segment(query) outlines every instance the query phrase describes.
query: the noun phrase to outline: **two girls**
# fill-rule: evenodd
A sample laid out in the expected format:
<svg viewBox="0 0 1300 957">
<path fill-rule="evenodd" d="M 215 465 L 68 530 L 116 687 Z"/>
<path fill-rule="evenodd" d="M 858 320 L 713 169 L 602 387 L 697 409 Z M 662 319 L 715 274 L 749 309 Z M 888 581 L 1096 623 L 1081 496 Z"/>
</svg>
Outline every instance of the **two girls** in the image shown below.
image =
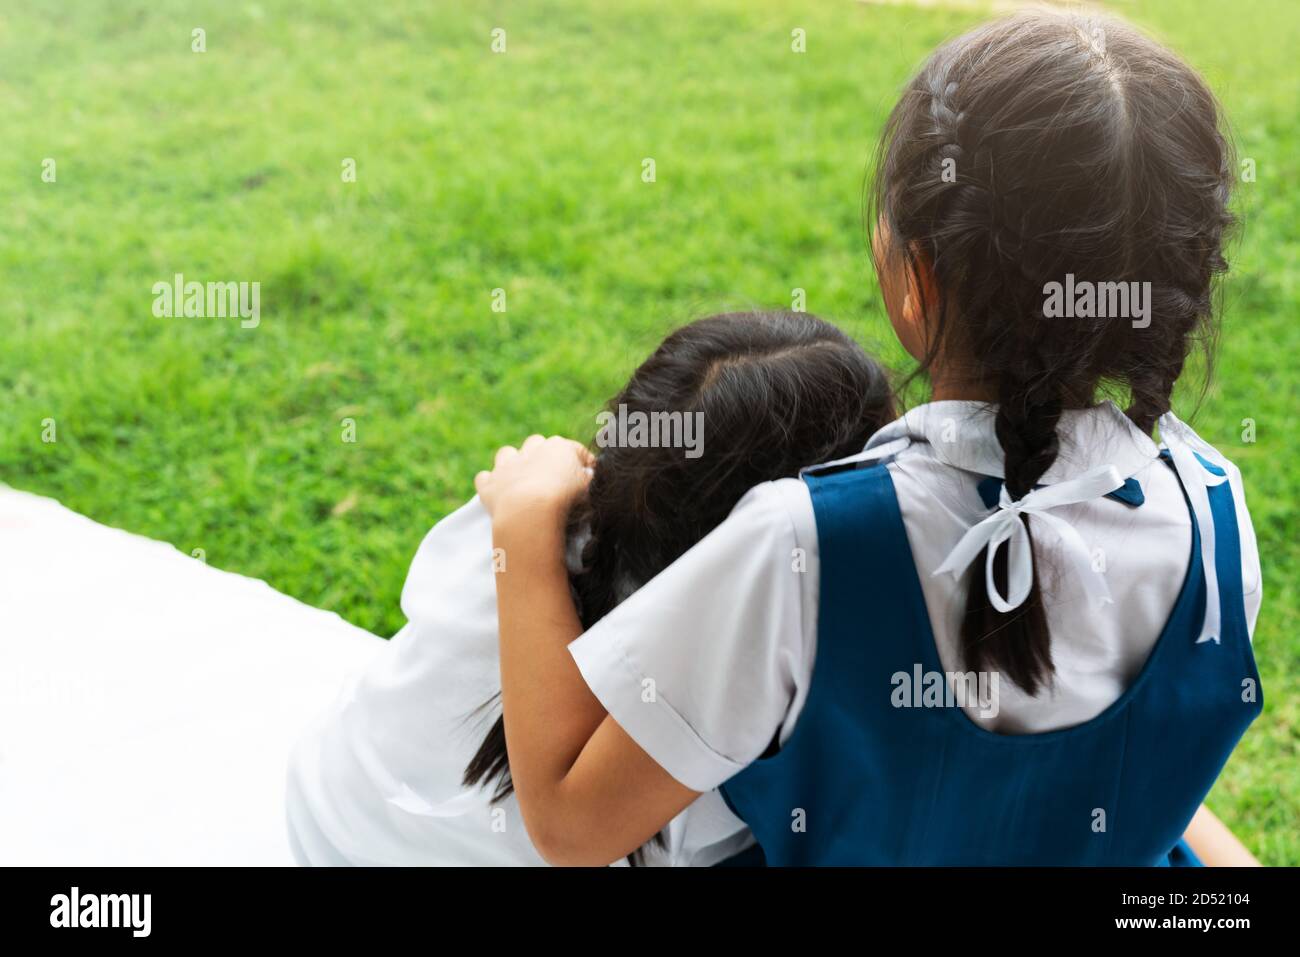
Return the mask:
<svg viewBox="0 0 1300 957">
<path fill-rule="evenodd" d="M 515 792 L 533 843 L 553 863 L 606 864 L 642 845 L 701 794 L 716 788 L 752 830 L 769 864 L 1158 864 L 1188 860 L 1181 835 L 1262 701 L 1249 640 L 1261 600 L 1258 556 L 1238 470 L 1173 415 L 1170 397 L 1194 342 L 1208 331 L 1229 214 L 1232 161 L 1214 97 L 1190 67 L 1136 30 L 1116 21 L 1040 12 L 993 22 L 939 48 L 909 85 L 890 117 L 876 172 L 874 256 L 893 329 L 929 378 L 933 399 L 877 432 L 860 455 L 755 487 L 711 534 L 589 629 L 572 601 L 565 562 L 566 515 L 589 492 L 586 451 L 565 439 L 532 437 L 475 480 L 508 568 L 497 579 L 504 728 Z M 1069 276 L 1079 283 L 1150 283 L 1150 319 L 1046 317 L 1044 290 Z M 896 697 L 897 676 L 919 674 L 939 689 L 965 676 L 997 678 L 998 707 L 945 707 L 946 694 Z M 706 449 L 727 424 L 705 420 Z"/>
<path fill-rule="evenodd" d="M 293 752 L 288 783 L 288 813 L 293 849 L 301 864 L 541 864 L 511 796 L 511 771 L 500 709 L 495 577 L 511 569 L 514 555 L 492 552 L 492 523 L 477 498 L 437 524 L 422 542 L 401 595 L 408 624 L 349 684 L 343 695 L 302 737 Z M 893 416 L 891 392 L 884 371 L 837 328 L 804 314 L 748 313 L 708 317 L 677 330 L 639 367 L 610 408 L 637 417 L 667 408 L 693 408 L 716 429 L 700 458 L 660 443 L 596 447 L 587 494 L 557 518 L 564 567 L 562 587 L 583 627 L 591 627 L 718 525 L 751 486 L 796 473 L 803 463 L 852 453 Z M 709 865 L 731 858 L 754 840 L 714 792 L 691 803 L 630 859 L 640 864 Z"/>
</svg>

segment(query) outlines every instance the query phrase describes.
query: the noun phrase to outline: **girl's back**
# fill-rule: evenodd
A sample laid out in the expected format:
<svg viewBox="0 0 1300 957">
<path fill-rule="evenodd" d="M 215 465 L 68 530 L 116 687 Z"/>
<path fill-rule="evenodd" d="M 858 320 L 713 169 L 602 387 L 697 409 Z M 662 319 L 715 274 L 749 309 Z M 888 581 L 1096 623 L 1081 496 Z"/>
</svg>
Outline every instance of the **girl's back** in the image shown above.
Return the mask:
<svg viewBox="0 0 1300 957">
<path fill-rule="evenodd" d="M 696 792 L 720 786 L 774 861 L 812 863 L 1152 863 L 1165 859 L 1261 701 L 1249 640 L 1260 596 L 1258 558 L 1238 472 L 1171 413 L 1172 392 L 1194 344 L 1212 341 L 1214 283 L 1223 270 L 1233 164 L 1212 93 L 1180 59 L 1120 21 L 1041 11 L 995 21 L 940 47 L 907 86 L 884 132 L 873 194 L 874 252 L 886 308 L 897 335 L 928 376 L 933 400 L 874 436 L 864 456 L 755 489 L 714 533 L 568 648 L 608 716 L 588 739 L 552 749 L 579 757 L 572 769 L 545 762 L 547 749 L 521 732 L 518 752 L 537 754 L 539 800 L 525 810 L 562 860 L 600 859 Z M 480 484 L 504 541 L 521 535 L 510 520 L 512 496 L 527 472 L 521 463 Z M 498 580 L 500 602 L 550 600 L 527 579 Z M 561 462 L 538 455 L 537 466 L 561 496 L 570 485 Z M 587 811 L 621 823 L 588 835 L 569 830 Z M 637 690 L 650 677 L 660 696 L 647 704 Z M 502 648 L 528 649 L 503 626 Z M 555 786 L 561 780 L 593 780 L 591 789 Z M 619 765 L 640 769 L 610 786 Z"/>
</svg>

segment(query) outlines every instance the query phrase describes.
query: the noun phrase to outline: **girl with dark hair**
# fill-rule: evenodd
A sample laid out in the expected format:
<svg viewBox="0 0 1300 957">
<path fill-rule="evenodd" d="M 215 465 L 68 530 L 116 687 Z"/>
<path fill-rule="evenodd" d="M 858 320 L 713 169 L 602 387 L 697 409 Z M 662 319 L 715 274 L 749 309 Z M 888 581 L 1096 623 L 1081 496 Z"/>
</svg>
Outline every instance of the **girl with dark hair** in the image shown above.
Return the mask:
<svg viewBox="0 0 1300 957">
<path fill-rule="evenodd" d="M 639 846 L 700 794 L 717 788 L 751 829 L 770 864 L 1160 864 L 1194 859 L 1181 836 L 1262 702 L 1250 641 L 1261 596 L 1258 556 L 1238 470 L 1172 414 L 1172 392 L 1195 342 L 1210 342 L 1215 280 L 1223 271 L 1233 162 L 1214 97 L 1191 68 L 1146 36 L 1114 19 L 1039 11 L 995 21 L 938 48 L 908 85 L 886 125 L 872 193 L 875 262 L 893 329 L 929 380 L 931 400 L 875 434 L 862 454 L 755 488 L 714 532 L 591 628 L 572 605 L 561 560 L 563 515 L 588 492 L 581 456 L 564 440 L 532 437 L 476 480 L 510 569 L 497 577 L 505 732 L 519 807 L 536 845 L 552 863 L 606 863 Z"/>
<path fill-rule="evenodd" d="M 805 313 L 757 312 L 712 316 L 676 330 L 636 371 L 602 416 L 607 426 L 583 455 L 591 482 L 562 518 L 565 594 L 583 626 L 589 628 L 702 539 L 760 482 L 796 475 L 804 465 L 859 451 L 870 435 L 894 417 L 890 384 L 883 369 L 837 328 Z M 511 768 L 497 693 L 500 687 L 494 576 L 509 571 L 515 556 L 492 549 L 490 517 L 476 499 L 434 526 L 420 547 L 403 590 L 402 606 L 409 623 L 347 688 L 340 701 L 299 741 L 291 762 L 288 805 L 291 837 L 298 860 L 314 864 L 540 864 L 512 797 Z M 753 844 L 747 830 L 715 793 L 701 796 L 630 861 L 650 864 L 714 864 Z"/>
</svg>

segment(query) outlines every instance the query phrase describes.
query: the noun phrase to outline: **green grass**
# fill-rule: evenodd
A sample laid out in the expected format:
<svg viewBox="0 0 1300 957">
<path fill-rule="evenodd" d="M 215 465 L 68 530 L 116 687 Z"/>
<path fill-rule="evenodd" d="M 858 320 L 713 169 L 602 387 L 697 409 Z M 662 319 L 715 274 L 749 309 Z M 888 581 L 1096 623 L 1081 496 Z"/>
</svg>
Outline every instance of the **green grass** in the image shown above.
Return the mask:
<svg viewBox="0 0 1300 957">
<path fill-rule="evenodd" d="M 0 481 L 55 497 L 97 520 L 169 541 L 386 635 L 402 624 L 397 600 L 408 562 L 427 527 L 471 494 L 472 477 L 497 445 L 536 430 L 587 436 L 600 403 L 670 326 L 723 306 L 788 304 L 793 287 L 807 289 L 809 310 L 835 319 L 897 365 L 866 254 L 859 199 L 873 138 L 903 79 L 936 42 L 974 21 L 979 13 L 830 2 L 584 2 L 181 3 L 121 0 L 116 3 L 0 4 L 0 178 L 5 227 L 0 233 Z M 1267 692 L 1265 713 L 1233 757 L 1210 802 L 1267 863 L 1300 865 L 1300 597 L 1299 427 L 1300 160 L 1294 56 L 1300 45 L 1300 9 L 1290 0 L 1234 5 L 1152 1 L 1117 8 L 1150 27 L 1204 71 L 1228 107 L 1243 155 L 1256 160 L 1258 179 L 1240 191 L 1247 225 L 1229 286 L 1218 378 L 1195 424 L 1244 470 L 1265 565 L 1267 597 L 1255 644 Z M 230 319 L 154 319 L 151 286 L 179 271 L 189 278 L 261 281 L 262 324 L 251 330 Z M 507 53 L 490 53 L 490 31 L 507 29 Z M 808 53 L 790 52 L 792 28 L 807 30 Z M 207 53 L 190 52 L 192 28 L 206 29 Z M 356 158 L 358 182 L 341 182 L 343 158 Z M 655 158 L 657 182 L 641 182 L 642 158 Z M 41 442 L 43 419 L 56 419 L 58 442 Z M 507 290 L 507 312 L 491 311 L 491 290 Z M 1257 422 L 1258 442 L 1241 442 L 1242 419 Z M 41 182 L 44 158 L 57 160 L 57 183 Z M 341 442 L 343 418 L 356 420 L 357 442 Z"/>
</svg>

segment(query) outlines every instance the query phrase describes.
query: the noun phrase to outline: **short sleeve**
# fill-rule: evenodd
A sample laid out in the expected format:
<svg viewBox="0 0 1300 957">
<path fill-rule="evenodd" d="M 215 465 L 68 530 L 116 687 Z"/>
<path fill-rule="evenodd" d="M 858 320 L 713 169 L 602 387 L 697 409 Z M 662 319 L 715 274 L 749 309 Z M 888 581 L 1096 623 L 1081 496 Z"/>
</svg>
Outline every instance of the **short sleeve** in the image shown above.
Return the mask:
<svg viewBox="0 0 1300 957">
<path fill-rule="evenodd" d="M 715 788 L 760 756 L 787 723 L 794 705 L 805 696 L 812 665 L 817 579 L 815 529 L 806 485 L 790 478 L 751 489 L 722 524 L 568 647 L 585 680 L 610 715 L 664 769 L 685 786 L 701 792 Z"/>
</svg>

